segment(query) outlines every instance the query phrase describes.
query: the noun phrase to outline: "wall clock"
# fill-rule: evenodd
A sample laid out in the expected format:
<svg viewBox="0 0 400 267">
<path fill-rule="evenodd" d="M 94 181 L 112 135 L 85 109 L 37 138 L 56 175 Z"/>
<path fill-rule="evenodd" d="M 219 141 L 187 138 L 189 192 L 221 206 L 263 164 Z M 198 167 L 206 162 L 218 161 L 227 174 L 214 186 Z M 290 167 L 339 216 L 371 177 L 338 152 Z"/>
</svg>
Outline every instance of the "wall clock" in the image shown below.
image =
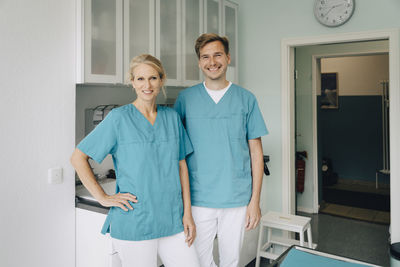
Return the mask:
<svg viewBox="0 0 400 267">
<path fill-rule="evenodd" d="M 343 24 L 349 20 L 353 14 L 355 7 L 355 0 L 315 0 L 314 7 L 314 16 L 322 25 L 330 27 L 334 27 L 339 26 Z"/>
</svg>

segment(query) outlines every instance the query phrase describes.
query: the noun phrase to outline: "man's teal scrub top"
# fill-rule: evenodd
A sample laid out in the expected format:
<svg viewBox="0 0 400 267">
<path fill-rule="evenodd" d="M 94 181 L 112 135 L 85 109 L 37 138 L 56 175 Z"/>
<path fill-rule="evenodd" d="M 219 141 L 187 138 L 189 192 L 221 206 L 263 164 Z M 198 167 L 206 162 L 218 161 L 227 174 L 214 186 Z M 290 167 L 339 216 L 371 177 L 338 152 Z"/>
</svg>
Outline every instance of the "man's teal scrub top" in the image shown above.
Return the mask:
<svg viewBox="0 0 400 267">
<path fill-rule="evenodd" d="M 132 103 L 112 110 L 102 122 L 76 147 L 100 164 L 108 154 L 112 154 L 116 175 L 116 193 L 130 193 L 137 196 L 138 203 L 131 203 L 134 209 L 127 212 L 118 207 L 111 207 L 102 231 L 103 234 L 111 231 L 111 236 L 117 239 L 139 241 L 169 236 L 183 231 L 182 219 L 183 213 L 183 208 L 179 170 L 179 160 L 185 159 L 186 155 L 192 152 L 192 147 L 178 115 L 173 109 L 161 106 L 157 106 L 157 116 L 153 126 Z"/>
<path fill-rule="evenodd" d="M 252 191 L 252 182 L 251 167 L 248 140 L 257 138 L 267 134 L 268 132 L 254 95 L 248 91 L 233 83 L 228 90 L 217 104 L 211 98 L 202 83 L 180 92 L 174 108 L 180 115 L 192 143 L 194 152 L 187 159 L 190 177 L 192 205 L 214 208 L 225 208 L 245 206 L 249 203 Z"/>
</svg>

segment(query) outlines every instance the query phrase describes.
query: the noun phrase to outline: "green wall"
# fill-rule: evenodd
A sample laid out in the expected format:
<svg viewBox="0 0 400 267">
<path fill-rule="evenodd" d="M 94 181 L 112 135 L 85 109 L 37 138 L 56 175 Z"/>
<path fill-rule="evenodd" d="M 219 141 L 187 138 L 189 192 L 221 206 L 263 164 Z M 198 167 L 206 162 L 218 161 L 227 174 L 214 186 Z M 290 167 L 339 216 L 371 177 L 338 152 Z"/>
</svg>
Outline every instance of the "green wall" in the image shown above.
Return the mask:
<svg viewBox="0 0 400 267">
<path fill-rule="evenodd" d="M 272 175 L 264 178 L 263 189 L 263 212 L 267 210 L 281 210 L 282 206 L 282 157 L 281 148 L 282 144 L 281 133 L 281 55 L 281 40 L 284 38 L 305 37 L 377 30 L 386 30 L 400 27 L 400 18 L 398 14 L 400 10 L 400 0 L 368 0 L 356 1 L 356 8 L 352 18 L 345 24 L 337 28 L 331 28 L 325 27 L 318 23 L 313 16 L 313 0 L 251 0 L 237 0 L 239 7 L 239 16 L 238 20 L 239 30 L 239 83 L 253 92 L 256 96 L 270 132 L 268 136 L 263 138 L 264 153 L 271 156 L 269 167 Z"/>
</svg>

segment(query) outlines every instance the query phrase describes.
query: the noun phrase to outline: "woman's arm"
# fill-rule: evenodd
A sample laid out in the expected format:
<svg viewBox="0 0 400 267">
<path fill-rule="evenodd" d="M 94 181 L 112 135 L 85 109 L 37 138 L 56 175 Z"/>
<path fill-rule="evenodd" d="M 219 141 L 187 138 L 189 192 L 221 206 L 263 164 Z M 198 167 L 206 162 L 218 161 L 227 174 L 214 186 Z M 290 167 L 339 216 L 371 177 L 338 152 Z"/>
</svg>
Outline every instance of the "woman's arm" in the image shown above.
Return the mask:
<svg viewBox="0 0 400 267">
<path fill-rule="evenodd" d="M 75 149 L 72 155 L 70 160 L 78 175 L 83 184 L 92 195 L 102 206 L 109 207 L 113 206 L 118 207 L 128 212 L 128 208 L 132 210 L 133 208 L 128 201 L 137 203 L 136 196 L 129 193 L 120 193 L 113 195 L 107 195 L 99 184 L 96 180 L 93 172 L 88 161 L 88 156 L 79 149 Z"/>
<path fill-rule="evenodd" d="M 196 236 L 196 229 L 194 221 L 192 217 L 191 208 L 190 188 L 188 170 L 187 165 L 185 159 L 179 161 L 179 169 L 181 186 L 182 190 L 182 195 L 184 208 L 183 223 L 184 227 L 184 231 L 186 238 L 189 248 L 192 244 Z"/>
</svg>

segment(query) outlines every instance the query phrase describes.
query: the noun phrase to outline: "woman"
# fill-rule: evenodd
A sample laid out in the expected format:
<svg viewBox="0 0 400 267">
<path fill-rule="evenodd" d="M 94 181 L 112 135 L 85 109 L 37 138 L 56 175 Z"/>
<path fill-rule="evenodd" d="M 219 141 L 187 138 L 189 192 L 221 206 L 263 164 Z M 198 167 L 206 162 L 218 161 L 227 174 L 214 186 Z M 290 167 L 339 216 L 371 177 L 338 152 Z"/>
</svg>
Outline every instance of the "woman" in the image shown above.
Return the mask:
<svg viewBox="0 0 400 267">
<path fill-rule="evenodd" d="M 76 148 L 71 158 L 71 163 L 75 168 L 83 184 L 102 206 L 111 207 L 102 231 L 103 234 L 110 232 L 113 244 L 121 259 L 123 267 L 143 266 L 148 267 L 157 266 L 157 252 L 166 267 L 192 267 L 199 266 L 196 253 L 192 244 L 196 236 L 195 225 L 192 219 L 188 173 L 185 157 L 192 152 L 192 148 L 178 115 L 173 109 L 155 105 L 156 98 L 165 83 L 166 75 L 160 61 L 151 55 L 144 54 L 133 58 L 130 65 L 130 79 L 138 98 L 132 103 L 112 110 L 107 116 Z M 116 195 L 107 195 L 96 180 L 88 162 L 89 157 L 100 163 L 108 154 L 112 154 L 116 175 Z"/>
</svg>

